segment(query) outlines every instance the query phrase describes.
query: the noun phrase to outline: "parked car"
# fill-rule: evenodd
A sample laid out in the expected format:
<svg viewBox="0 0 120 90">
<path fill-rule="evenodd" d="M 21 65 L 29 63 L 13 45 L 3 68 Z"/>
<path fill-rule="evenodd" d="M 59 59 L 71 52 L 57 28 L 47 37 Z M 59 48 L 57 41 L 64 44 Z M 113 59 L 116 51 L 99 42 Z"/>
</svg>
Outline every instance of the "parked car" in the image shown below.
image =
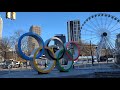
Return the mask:
<svg viewBox="0 0 120 90">
<path fill-rule="evenodd" d="M 5 69 L 12 68 L 12 65 L 10 64 L 5 64 L 1 66 L 3 67 L 1 68 Z"/>
<path fill-rule="evenodd" d="M 114 60 L 114 58 L 108 58 L 109 63 L 110 62 L 113 62 Z"/>
<path fill-rule="evenodd" d="M 105 56 L 101 56 L 100 58 L 100 62 L 107 61 L 108 58 Z"/>
<path fill-rule="evenodd" d="M 3 67 L 5 64 L 5 62 L 1 62 L 0 64 L 0 68 L 4 68 Z"/>
</svg>

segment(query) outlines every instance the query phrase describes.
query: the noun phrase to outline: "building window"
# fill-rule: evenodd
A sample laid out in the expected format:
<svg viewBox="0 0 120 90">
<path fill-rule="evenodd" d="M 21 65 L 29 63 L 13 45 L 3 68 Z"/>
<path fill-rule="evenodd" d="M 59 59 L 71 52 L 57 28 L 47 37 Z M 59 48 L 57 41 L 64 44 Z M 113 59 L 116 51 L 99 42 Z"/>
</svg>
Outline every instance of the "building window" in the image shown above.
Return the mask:
<svg viewBox="0 0 120 90">
<path fill-rule="evenodd" d="M 76 31 L 74 31 L 74 34 L 76 34 Z"/>
<path fill-rule="evenodd" d="M 75 41 L 77 41 L 77 38 L 75 38 Z"/>
<path fill-rule="evenodd" d="M 120 38 L 118 38 L 118 42 L 120 43 Z"/>
<path fill-rule="evenodd" d="M 77 27 L 76 23 L 75 25 L 74 23 L 74 27 Z"/>
<path fill-rule="evenodd" d="M 73 29 L 76 30 L 76 28 Z"/>
</svg>

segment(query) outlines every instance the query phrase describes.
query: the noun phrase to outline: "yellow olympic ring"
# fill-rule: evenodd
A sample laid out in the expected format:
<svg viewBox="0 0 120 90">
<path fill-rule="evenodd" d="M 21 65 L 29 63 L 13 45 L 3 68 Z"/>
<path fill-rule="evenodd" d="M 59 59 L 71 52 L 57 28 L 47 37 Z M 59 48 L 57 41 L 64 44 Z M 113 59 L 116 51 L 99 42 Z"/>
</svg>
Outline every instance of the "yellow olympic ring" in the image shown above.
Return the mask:
<svg viewBox="0 0 120 90">
<path fill-rule="evenodd" d="M 40 73 L 45 74 L 49 73 L 49 71 L 50 73 L 52 69 L 53 70 L 56 64 L 56 60 L 52 60 L 53 64 L 52 62 L 51 66 L 46 67 L 48 68 L 42 69 L 40 68 L 36 61 L 36 57 L 37 53 L 42 49 L 41 47 L 37 49 L 34 54 L 33 61 L 33 65 L 32 65 L 34 69 Z M 55 56 L 55 55 L 53 51 L 51 51 L 53 50 L 47 47 L 44 48 L 48 50 L 53 54 L 54 58 Z"/>
</svg>

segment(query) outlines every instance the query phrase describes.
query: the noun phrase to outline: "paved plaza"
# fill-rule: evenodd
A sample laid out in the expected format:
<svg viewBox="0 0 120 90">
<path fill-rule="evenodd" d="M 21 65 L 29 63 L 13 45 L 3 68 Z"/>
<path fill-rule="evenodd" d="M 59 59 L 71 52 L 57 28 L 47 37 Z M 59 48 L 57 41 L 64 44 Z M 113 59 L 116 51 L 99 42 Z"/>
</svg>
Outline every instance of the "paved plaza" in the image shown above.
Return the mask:
<svg viewBox="0 0 120 90">
<path fill-rule="evenodd" d="M 59 72 L 56 68 L 53 70 L 48 74 L 39 74 L 31 68 L 29 67 L 28 69 L 22 68 L 24 69 L 19 69 L 5 70 L 1 70 L 0 73 L 0 78 L 97 78 L 93 76 L 95 75 L 94 74 L 98 72 L 98 73 L 101 72 L 119 72 L 120 74 L 120 70 L 119 67 L 117 67 L 114 63 L 110 63 L 106 64 L 108 63 L 104 63 L 98 64 L 96 62 L 96 65 L 95 63 L 93 67 L 91 64 L 84 65 L 82 66 L 83 65 L 79 66 L 81 65 L 75 67 L 74 69 L 70 69 L 72 70 L 68 72 Z"/>
</svg>

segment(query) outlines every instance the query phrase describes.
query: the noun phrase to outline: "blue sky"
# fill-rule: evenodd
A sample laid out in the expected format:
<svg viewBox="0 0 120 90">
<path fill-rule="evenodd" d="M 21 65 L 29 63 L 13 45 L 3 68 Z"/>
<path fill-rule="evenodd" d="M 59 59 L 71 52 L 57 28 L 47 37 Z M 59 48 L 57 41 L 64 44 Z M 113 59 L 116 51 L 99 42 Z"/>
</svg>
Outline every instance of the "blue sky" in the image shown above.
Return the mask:
<svg viewBox="0 0 120 90">
<path fill-rule="evenodd" d="M 67 21 L 72 20 L 74 20 L 79 19 L 81 23 L 82 24 L 85 20 L 87 18 L 92 15 L 97 14 L 95 13 L 100 13 L 98 12 L 17 12 L 17 19 L 15 20 L 6 19 L 5 17 L 6 13 L 4 12 L 0 12 L 0 14 L 3 20 L 3 36 L 4 37 L 8 36 L 13 35 L 14 32 L 18 30 L 24 30 L 24 32 L 28 32 L 30 27 L 30 26 L 35 25 L 36 25 L 40 26 L 42 31 L 41 36 L 42 37 L 44 41 L 52 37 L 56 34 L 65 34 L 67 39 Z M 105 12 L 103 13 L 108 13 L 113 15 L 119 18 L 120 18 L 120 12 Z"/>
</svg>

